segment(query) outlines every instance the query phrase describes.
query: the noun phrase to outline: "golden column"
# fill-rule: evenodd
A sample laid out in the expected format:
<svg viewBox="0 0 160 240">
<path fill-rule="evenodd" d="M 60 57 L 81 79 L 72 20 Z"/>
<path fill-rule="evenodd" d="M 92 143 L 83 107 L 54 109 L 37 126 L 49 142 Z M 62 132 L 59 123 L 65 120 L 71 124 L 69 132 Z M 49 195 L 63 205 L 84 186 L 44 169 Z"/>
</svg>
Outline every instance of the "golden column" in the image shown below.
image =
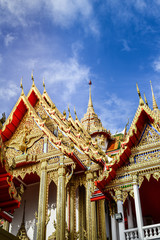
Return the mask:
<svg viewBox="0 0 160 240">
<path fill-rule="evenodd" d="M 60 159 L 60 163 L 58 171 L 58 179 L 57 196 L 57 207 L 56 211 L 57 217 L 56 234 L 56 240 L 64 240 L 65 238 L 65 234 L 66 224 L 65 220 L 66 220 L 65 216 L 66 212 L 66 186 L 65 182 L 66 176 L 65 178 L 66 172 L 66 168 L 63 160 L 64 156 L 61 156 Z"/>
<path fill-rule="evenodd" d="M 105 200 L 103 199 L 98 201 L 97 202 L 97 208 L 98 224 L 98 232 L 100 237 L 102 237 L 99 239 L 106 240 L 106 224 L 105 220 L 106 222 L 105 217 Z"/>
<path fill-rule="evenodd" d="M 93 173 L 91 171 L 87 171 L 86 176 L 86 216 L 87 234 L 87 240 L 96 240 L 97 238 L 96 218 L 96 208 L 95 201 L 93 202 L 90 201 L 90 199 L 92 192 L 94 188 L 94 182 Z"/>
<path fill-rule="evenodd" d="M 76 192 L 75 185 L 72 183 L 70 183 L 70 239 L 73 240 L 74 240 L 74 232 L 76 232 L 76 228 L 75 224 L 76 220 L 76 201 L 75 203 L 76 197 Z"/>
<path fill-rule="evenodd" d="M 48 193 L 47 192 L 47 163 L 45 160 L 41 165 L 41 172 L 40 185 L 39 196 L 38 213 L 37 233 L 37 240 L 45 240 L 46 238 L 46 198 Z"/>
<path fill-rule="evenodd" d="M 79 239 L 84 240 L 85 238 L 84 234 L 86 230 L 86 206 L 85 202 L 86 196 L 84 195 L 86 195 L 84 186 L 79 186 Z"/>
</svg>

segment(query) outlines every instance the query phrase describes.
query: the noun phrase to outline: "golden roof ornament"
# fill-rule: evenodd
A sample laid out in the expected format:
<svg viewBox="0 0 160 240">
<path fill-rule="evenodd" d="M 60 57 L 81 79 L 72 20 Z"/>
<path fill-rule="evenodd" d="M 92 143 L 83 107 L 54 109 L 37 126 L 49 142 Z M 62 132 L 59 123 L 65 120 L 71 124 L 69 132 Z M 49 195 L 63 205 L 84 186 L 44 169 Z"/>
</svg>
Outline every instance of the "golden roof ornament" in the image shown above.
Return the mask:
<svg viewBox="0 0 160 240">
<path fill-rule="evenodd" d="M 81 122 L 86 130 L 90 133 L 96 132 L 100 130 L 101 128 L 102 130 L 102 124 L 96 113 L 95 113 L 92 101 L 91 94 L 91 85 L 92 83 L 90 79 L 89 84 L 89 98 L 87 112 L 81 120 Z"/>
<path fill-rule="evenodd" d="M 151 88 L 152 94 L 152 98 L 153 106 L 153 110 L 159 109 L 158 108 L 155 98 L 152 85 L 152 82 L 150 81 Z"/>
<path fill-rule="evenodd" d="M 145 103 L 148 107 L 148 101 L 147 101 L 145 93 L 144 94 Z"/>
<path fill-rule="evenodd" d="M 35 86 L 34 82 L 33 71 L 32 69 L 31 77 L 33 84 L 32 82 L 32 87 L 34 87 Z"/>
<path fill-rule="evenodd" d="M 66 111 L 64 109 L 63 114 L 63 115 L 66 119 Z"/>
<path fill-rule="evenodd" d="M 68 106 L 69 118 L 71 117 L 70 108 L 69 107 L 69 103 Z"/>
<path fill-rule="evenodd" d="M 93 105 L 91 95 L 91 87 L 92 83 L 90 79 L 89 84 L 89 98 L 88 107 L 93 107 Z"/>
<path fill-rule="evenodd" d="M 139 105 L 142 105 L 140 106 L 144 105 L 144 102 L 141 96 L 139 88 L 137 83 L 136 82 L 137 92 L 139 96 Z"/>
<path fill-rule="evenodd" d="M 74 105 L 74 112 L 76 117 L 76 121 L 78 119 L 75 107 Z"/>
<path fill-rule="evenodd" d="M 22 89 L 21 96 L 25 95 L 24 94 L 23 86 L 22 83 L 22 79 L 24 78 L 21 78 L 20 87 Z"/>
<path fill-rule="evenodd" d="M 44 82 L 45 78 L 43 78 L 43 87 L 44 89 L 43 94 L 46 93 L 45 83 Z"/>
</svg>

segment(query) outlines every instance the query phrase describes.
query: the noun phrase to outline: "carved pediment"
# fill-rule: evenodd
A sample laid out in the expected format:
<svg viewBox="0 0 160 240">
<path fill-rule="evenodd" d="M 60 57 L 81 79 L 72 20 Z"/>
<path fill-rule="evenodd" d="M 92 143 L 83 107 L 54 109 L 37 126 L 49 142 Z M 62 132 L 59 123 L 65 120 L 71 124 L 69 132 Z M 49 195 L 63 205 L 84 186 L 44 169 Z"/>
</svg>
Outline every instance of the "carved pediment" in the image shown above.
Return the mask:
<svg viewBox="0 0 160 240">
<path fill-rule="evenodd" d="M 22 153 L 33 154 L 37 154 L 43 152 L 43 138 L 42 138 L 44 135 L 43 131 L 39 128 L 32 117 L 27 113 L 23 118 L 20 124 L 13 135 L 10 140 L 5 143 L 5 144 L 7 148 L 6 153 L 9 160 L 10 161 L 17 156 L 24 154 Z"/>
<path fill-rule="evenodd" d="M 148 124 L 147 124 L 141 138 L 139 142 L 138 147 L 140 146 L 147 145 L 158 142 L 160 142 L 160 132 L 155 129 L 152 125 Z"/>
</svg>

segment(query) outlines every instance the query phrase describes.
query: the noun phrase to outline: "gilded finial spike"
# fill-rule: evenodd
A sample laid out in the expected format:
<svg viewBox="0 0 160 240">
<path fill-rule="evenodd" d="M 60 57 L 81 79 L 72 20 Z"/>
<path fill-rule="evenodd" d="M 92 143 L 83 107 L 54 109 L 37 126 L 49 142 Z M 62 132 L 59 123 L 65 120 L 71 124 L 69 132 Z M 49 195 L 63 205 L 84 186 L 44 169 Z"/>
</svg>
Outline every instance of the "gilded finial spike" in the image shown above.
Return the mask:
<svg viewBox="0 0 160 240">
<path fill-rule="evenodd" d="M 69 117 L 71 117 L 70 108 L 69 107 L 69 103 L 68 106 Z"/>
<path fill-rule="evenodd" d="M 75 107 L 74 105 L 74 112 L 76 117 L 76 121 L 78 119 Z"/>
<path fill-rule="evenodd" d="M 33 71 L 32 69 L 31 78 L 33 82 L 32 85 L 33 88 L 35 86 L 34 82 Z"/>
<path fill-rule="evenodd" d="M 20 87 L 22 90 L 21 95 L 24 95 L 24 93 L 22 81 L 23 78 L 21 78 Z"/>
<path fill-rule="evenodd" d="M 159 109 L 158 108 L 155 98 L 154 94 L 151 80 L 150 81 L 151 88 L 152 94 L 152 98 L 153 106 L 153 110 Z"/>
<path fill-rule="evenodd" d="M 46 93 L 45 83 L 44 82 L 45 78 L 43 78 L 43 86 L 44 90 L 43 93 Z"/>
<path fill-rule="evenodd" d="M 139 103 L 141 106 L 144 105 L 144 102 L 141 96 L 139 88 L 137 83 L 136 82 L 137 92 L 139 96 Z"/>
<path fill-rule="evenodd" d="M 90 79 L 89 84 L 89 98 L 88 107 L 93 107 L 93 105 L 91 95 L 91 87 L 92 83 Z"/>
<path fill-rule="evenodd" d="M 146 105 L 148 106 L 148 102 L 146 98 L 145 94 L 144 92 L 144 97 Z"/>
</svg>

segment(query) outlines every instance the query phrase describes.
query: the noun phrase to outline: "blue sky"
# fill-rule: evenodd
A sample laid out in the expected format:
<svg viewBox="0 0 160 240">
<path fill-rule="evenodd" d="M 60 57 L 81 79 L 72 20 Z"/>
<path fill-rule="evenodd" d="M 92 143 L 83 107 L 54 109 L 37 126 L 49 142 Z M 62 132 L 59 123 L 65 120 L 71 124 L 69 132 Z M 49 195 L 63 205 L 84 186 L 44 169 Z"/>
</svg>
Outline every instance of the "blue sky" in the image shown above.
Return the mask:
<svg viewBox="0 0 160 240">
<path fill-rule="evenodd" d="M 149 81 L 151 80 L 157 101 L 159 107 L 160 96 L 160 0 L 111 0 L 106 0 L 102 1 L 94 0 L 22 0 L 0 0 L 0 100 L 1 102 L 0 113 L 5 111 L 7 117 L 18 99 L 21 92 L 20 85 L 20 80 L 23 76 L 24 93 L 27 94 L 32 84 L 31 77 L 32 70 L 34 70 L 34 76 L 36 85 L 41 92 L 43 92 L 42 82 L 44 77 L 47 91 L 53 101 L 61 112 L 69 106 L 74 118 L 74 105 L 80 120 L 86 111 L 88 102 L 88 83 L 90 78 L 92 81 L 92 98 L 95 111 L 101 119 L 105 128 L 110 129 L 112 133 L 123 130 L 129 118 L 130 124 L 138 106 L 138 98 L 136 88 L 137 81 L 141 92 L 146 94 L 150 107 L 152 107 L 151 94 Z"/>
</svg>

